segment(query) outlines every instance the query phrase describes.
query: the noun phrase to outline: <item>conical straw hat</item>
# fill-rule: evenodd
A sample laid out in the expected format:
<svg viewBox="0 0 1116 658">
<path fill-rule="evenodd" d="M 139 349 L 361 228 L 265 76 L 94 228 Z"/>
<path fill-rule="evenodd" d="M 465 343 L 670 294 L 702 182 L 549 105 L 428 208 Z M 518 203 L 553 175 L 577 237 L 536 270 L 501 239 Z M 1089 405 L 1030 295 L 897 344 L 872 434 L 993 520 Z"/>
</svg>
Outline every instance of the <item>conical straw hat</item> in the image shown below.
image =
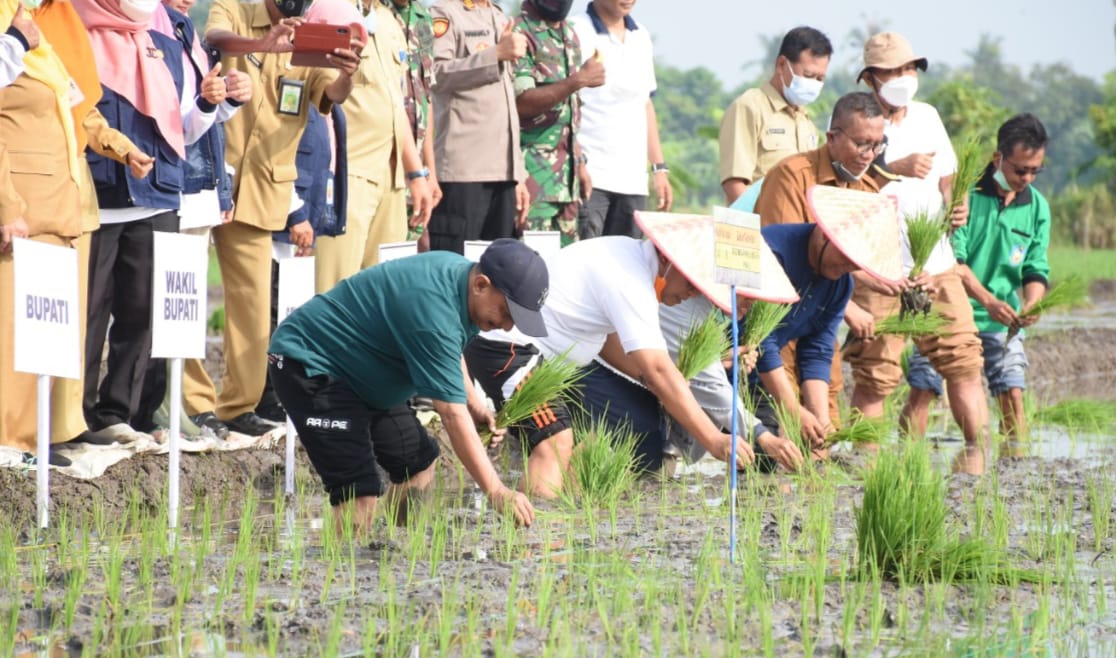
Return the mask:
<svg viewBox="0 0 1116 658">
<path fill-rule="evenodd" d="M 644 233 L 667 259 L 706 297 L 725 312 L 731 312 L 731 287 L 717 282 L 714 260 L 714 219 L 706 215 L 636 211 L 635 218 Z M 737 286 L 737 295 L 779 303 L 792 303 L 798 301 L 798 295 L 767 243 L 762 241 L 761 254 L 762 288 Z"/>
<path fill-rule="evenodd" d="M 832 243 L 846 256 L 868 274 L 885 281 L 895 283 L 902 279 L 900 224 L 895 199 L 881 194 L 851 190 L 829 186 L 814 185 L 807 192 L 808 205 L 812 216 Z"/>
</svg>

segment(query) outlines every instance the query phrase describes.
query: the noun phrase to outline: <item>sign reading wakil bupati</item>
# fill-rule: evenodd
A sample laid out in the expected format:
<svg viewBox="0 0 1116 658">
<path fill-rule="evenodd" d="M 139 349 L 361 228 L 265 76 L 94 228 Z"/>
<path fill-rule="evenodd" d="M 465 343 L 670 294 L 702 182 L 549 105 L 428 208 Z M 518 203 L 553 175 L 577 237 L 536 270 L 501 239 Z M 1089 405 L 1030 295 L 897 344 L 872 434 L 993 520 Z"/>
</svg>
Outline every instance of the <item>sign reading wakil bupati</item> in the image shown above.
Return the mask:
<svg viewBox="0 0 1116 658">
<path fill-rule="evenodd" d="M 81 358 L 80 331 L 81 314 L 78 304 L 78 275 L 77 253 L 74 249 L 44 244 L 33 240 L 15 239 L 14 244 L 14 371 L 74 379 L 79 378 Z"/>
<path fill-rule="evenodd" d="M 163 232 L 154 232 L 154 265 L 152 323 L 153 334 L 152 356 L 158 358 L 205 358 L 207 313 L 206 304 L 208 257 L 208 242 L 207 237 Z"/>
<path fill-rule="evenodd" d="M 296 309 L 315 295 L 315 258 L 311 256 L 282 258 L 277 260 L 278 268 L 277 322 L 281 323 Z"/>
<path fill-rule="evenodd" d="M 714 251 L 714 259 L 717 281 L 724 284 L 761 288 L 762 282 L 760 263 L 763 238 L 760 231 L 760 217 L 754 214 L 721 207 L 714 207 L 714 226 L 715 230 Z"/>
</svg>

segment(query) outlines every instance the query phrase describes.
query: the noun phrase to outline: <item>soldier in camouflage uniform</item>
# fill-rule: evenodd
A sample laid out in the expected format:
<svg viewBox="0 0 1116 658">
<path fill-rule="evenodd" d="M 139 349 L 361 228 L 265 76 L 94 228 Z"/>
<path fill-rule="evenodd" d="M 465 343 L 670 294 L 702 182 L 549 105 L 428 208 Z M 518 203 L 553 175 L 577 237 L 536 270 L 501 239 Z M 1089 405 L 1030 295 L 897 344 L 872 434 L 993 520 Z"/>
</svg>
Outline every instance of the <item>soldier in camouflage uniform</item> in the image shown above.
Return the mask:
<svg viewBox="0 0 1116 658">
<path fill-rule="evenodd" d="M 527 52 L 516 64 L 515 86 L 520 127 L 520 142 L 528 175 L 526 183 L 531 199 L 527 228 L 533 230 L 557 230 L 561 232 L 563 246 L 577 239 L 578 203 L 591 192 L 591 183 L 576 141 L 580 112 L 577 91 L 582 88 L 599 86 L 604 83 L 604 67 L 598 58 L 592 58 L 579 68 L 582 58 L 577 36 L 572 27 L 565 21 L 571 2 L 567 0 L 525 0 L 513 30 L 527 37 Z"/>
<path fill-rule="evenodd" d="M 404 99 L 406 111 L 423 164 L 430 172 L 429 180 L 434 206 L 440 201 L 442 193 L 437 181 L 433 145 L 433 139 L 426 140 L 427 134 L 433 135 L 433 115 L 430 109 L 434 66 L 433 55 L 434 43 L 433 20 L 427 8 L 420 0 L 382 0 L 393 12 L 407 40 L 407 75 L 404 81 Z M 424 232 L 420 229 L 408 231 L 408 240 L 420 239 Z"/>
</svg>

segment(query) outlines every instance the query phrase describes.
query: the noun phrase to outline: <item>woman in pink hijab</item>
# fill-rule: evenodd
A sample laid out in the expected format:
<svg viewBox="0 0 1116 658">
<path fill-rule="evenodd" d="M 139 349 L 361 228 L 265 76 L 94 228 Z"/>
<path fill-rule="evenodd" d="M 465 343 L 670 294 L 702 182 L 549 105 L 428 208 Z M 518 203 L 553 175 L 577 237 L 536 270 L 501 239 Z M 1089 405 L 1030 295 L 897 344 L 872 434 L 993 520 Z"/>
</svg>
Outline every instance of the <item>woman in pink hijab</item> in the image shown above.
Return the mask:
<svg viewBox="0 0 1116 658">
<path fill-rule="evenodd" d="M 83 407 L 90 429 L 105 438 L 128 442 L 141 436 L 131 425 L 137 412 L 141 384 L 150 358 L 154 232 L 177 232 L 181 192 L 184 186 L 183 160 L 186 146 L 204 134 L 214 122 L 216 106 L 225 99 L 225 83 L 213 70 L 199 83 L 198 94 L 186 82 L 182 44 L 152 29 L 155 12 L 163 10 L 158 0 L 72 0 L 88 31 L 104 93 L 97 107 L 112 127 L 126 134 L 141 151 L 153 157 L 151 174 L 139 180 L 119 163 L 97 155 L 87 155 L 96 187 L 101 226 L 92 236 L 85 358 L 86 377 Z M 98 376 L 106 334 L 108 339 L 107 373 L 98 387 Z"/>
</svg>

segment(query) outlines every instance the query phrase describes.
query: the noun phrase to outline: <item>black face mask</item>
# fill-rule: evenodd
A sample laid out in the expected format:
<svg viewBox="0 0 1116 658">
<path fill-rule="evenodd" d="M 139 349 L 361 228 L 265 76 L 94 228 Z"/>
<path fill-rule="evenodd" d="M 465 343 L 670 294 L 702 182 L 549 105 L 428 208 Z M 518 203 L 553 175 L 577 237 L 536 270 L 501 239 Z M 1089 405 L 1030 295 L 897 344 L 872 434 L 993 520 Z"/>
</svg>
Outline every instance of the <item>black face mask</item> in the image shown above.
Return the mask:
<svg viewBox="0 0 1116 658">
<path fill-rule="evenodd" d="M 569 13 L 573 4 L 573 0 L 534 0 L 533 4 L 541 18 L 547 21 L 556 22 L 565 20 Z"/>
<path fill-rule="evenodd" d="M 275 3 L 280 13 L 287 17 L 300 17 L 304 15 L 306 11 L 312 3 L 312 0 L 275 0 Z"/>
<path fill-rule="evenodd" d="M 849 170 L 839 161 L 833 161 L 832 165 L 839 179 L 844 182 L 849 183 L 859 181 L 865 172 L 861 172 L 859 175 L 853 173 Z"/>
</svg>

